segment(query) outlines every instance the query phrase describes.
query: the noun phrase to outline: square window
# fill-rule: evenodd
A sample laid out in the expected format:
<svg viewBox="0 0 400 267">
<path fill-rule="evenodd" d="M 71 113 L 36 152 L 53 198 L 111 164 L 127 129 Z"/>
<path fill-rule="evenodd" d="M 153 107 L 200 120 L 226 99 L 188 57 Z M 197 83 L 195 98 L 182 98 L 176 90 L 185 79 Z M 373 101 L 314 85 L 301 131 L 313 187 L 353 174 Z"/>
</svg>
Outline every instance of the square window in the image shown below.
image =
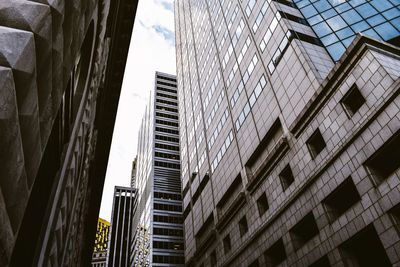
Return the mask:
<svg viewBox="0 0 400 267">
<path fill-rule="evenodd" d="M 297 250 L 307 243 L 310 240 L 319 233 L 319 230 L 316 223 L 314 216 L 312 212 L 309 212 L 306 216 L 297 223 L 289 232 L 294 245 L 295 250 Z"/>
<path fill-rule="evenodd" d="M 217 257 L 216 252 L 217 251 L 213 250 L 210 255 L 210 262 L 211 266 L 216 266 L 217 264 Z"/>
<path fill-rule="evenodd" d="M 241 220 L 240 218 L 239 224 L 239 228 L 240 234 L 241 237 L 248 232 L 248 225 L 247 221 L 246 216 L 243 216 Z"/>
<path fill-rule="evenodd" d="M 331 265 L 327 256 L 326 255 L 324 256 L 310 265 L 309 267 L 330 267 Z"/>
<path fill-rule="evenodd" d="M 361 200 L 361 198 L 356 187 L 353 182 L 352 178 L 350 177 L 343 182 L 332 192 L 322 201 L 327 211 L 330 222 L 334 221 L 359 201 Z"/>
<path fill-rule="evenodd" d="M 345 110 L 349 118 L 351 118 L 359 109 L 365 102 L 365 98 L 364 98 L 355 83 L 343 97 L 341 101 L 341 103 Z"/>
<path fill-rule="evenodd" d="M 371 174 L 376 184 L 379 184 L 386 179 L 397 170 L 400 166 L 400 129 L 380 148 L 363 164 L 365 165 Z"/>
<path fill-rule="evenodd" d="M 268 200 L 266 195 L 265 192 L 257 199 L 257 204 L 260 216 L 262 216 L 269 208 Z"/>
<path fill-rule="evenodd" d="M 319 129 L 317 129 L 308 140 L 307 143 L 308 148 L 311 155 L 313 159 L 326 147 L 326 144 L 323 138 L 321 133 L 320 133 Z"/>
<path fill-rule="evenodd" d="M 347 256 L 343 258 L 345 266 L 379 266 L 381 267 L 392 266 L 384 248 L 376 231 L 372 223 L 371 224 L 349 239 L 339 246 L 339 250 Z"/>
<path fill-rule="evenodd" d="M 290 165 L 288 164 L 282 171 L 279 175 L 281 181 L 282 187 L 284 191 L 294 182 L 294 178 Z"/>
<path fill-rule="evenodd" d="M 280 239 L 276 241 L 273 245 L 264 252 L 265 261 L 267 266 L 271 266 L 272 267 L 277 266 L 287 258 L 287 257 L 282 239 L 281 237 Z"/>
<path fill-rule="evenodd" d="M 223 240 L 223 245 L 225 254 L 227 254 L 231 249 L 231 241 L 229 233 Z"/>
</svg>

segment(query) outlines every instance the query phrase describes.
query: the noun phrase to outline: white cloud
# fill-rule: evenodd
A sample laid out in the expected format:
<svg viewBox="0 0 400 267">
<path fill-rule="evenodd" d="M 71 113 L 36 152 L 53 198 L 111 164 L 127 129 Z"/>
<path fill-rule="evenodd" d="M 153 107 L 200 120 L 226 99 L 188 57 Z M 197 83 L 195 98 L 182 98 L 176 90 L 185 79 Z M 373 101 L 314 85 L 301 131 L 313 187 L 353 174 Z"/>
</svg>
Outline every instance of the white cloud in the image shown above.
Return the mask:
<svg viewBox="0 0 400 267">
<path fill-rule="evenodd" d="M 153 0 L 149 1 L 139 1 L 125 72 L 121 93 L 108 165 L 101 206 L 100 217 L 110 221 L 111 215 L 114 187 L 115 185 L 130 186 L 131 164 L 137 152 L 137 144 L 138 132 L 143 114 L 150 95 L 150 90 L 153 90 L 155 72 L 158 71 L 175 74 L 175 50 L 171 36 L 174 31 L 173 10 L 172 12 L 173 0 Z"/>
</svg>

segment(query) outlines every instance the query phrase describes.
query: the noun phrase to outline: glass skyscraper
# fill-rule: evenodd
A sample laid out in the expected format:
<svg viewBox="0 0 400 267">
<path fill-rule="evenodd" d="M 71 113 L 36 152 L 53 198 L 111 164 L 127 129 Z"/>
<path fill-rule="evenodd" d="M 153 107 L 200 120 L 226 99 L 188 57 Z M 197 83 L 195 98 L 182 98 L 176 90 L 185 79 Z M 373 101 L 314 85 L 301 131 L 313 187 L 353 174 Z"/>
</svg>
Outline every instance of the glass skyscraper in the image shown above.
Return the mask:
<svg viewBox="0 0 400 267">
<path fill-rule="evenodd" d="M 334 60 L 338 60 L 354 39 L 357 33 L 361 33 L 376 39 L 389 42 L 399 45 L 400 27 L 400 1 L 396 0 L 374 0 L 370 1 L 364 0 L 352 0 L 348 1 L 342 0 L 295 0 L 294 2 L 327 49 Z"/>
<path fill-rule="evenodd" d="M 399 248 L 400 244 L 400 196 L 398 188 L 400 173 L 400 97 L 399 2 L 395 0 L 350 1 L 316 0 L 175 0 L 176 51 L 180 130 L 181 170 L 185 251 L 185 265 L 198 267 L 213 266 L 390 266 L 400 264 Z"/>
</svg>

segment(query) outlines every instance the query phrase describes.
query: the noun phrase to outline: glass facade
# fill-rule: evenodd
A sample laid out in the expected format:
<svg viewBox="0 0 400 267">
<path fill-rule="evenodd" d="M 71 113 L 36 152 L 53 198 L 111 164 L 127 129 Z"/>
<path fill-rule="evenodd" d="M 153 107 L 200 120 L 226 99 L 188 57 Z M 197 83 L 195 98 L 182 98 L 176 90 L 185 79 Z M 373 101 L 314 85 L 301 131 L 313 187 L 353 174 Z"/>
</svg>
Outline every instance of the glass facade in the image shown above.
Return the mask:
<svg viewBox="0 0 400 267">
<path fill-rule="evenodd" d="M 331 56 L 336 62 L 340 58 L 355 37 L 357 33 L 362 33 L 366 35 L 379 40 L 388 41 L 396 37 L 400 36 L 400 0 L 374 0 L 370 1 L 364 0 L 352 0 L 348 1 L 342 0 L 295 0 L 296 4 L 326 48 Z"/>
</svg>

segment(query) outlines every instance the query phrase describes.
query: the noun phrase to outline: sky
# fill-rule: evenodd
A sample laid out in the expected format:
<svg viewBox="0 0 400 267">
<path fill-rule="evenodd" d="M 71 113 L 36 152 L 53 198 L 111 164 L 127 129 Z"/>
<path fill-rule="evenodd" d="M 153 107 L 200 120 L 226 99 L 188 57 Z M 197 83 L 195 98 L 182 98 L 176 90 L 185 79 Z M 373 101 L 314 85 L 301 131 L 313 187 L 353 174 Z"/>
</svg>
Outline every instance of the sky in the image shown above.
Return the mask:
<svg viewBox="0 0 400 267">
<path fill-rule="evenodd" d="M 138 5 L 126 66 L 113 136 L 103 193 L 100 213 L 100 217 L 109 221 L 111 220 L 111 215 L 113 198 L 114 186 L 130 186 L 130 182 L 132 162 L 137 154 L 137 143 L 138 133 L 142 117 L 149 99 L 150 91 L 153 91 L 154 85 L 155 72 L 159 71 L 171 74 L 176 74 L 174 23 L 173 0 L 140 0 Z"/>
</svg>

